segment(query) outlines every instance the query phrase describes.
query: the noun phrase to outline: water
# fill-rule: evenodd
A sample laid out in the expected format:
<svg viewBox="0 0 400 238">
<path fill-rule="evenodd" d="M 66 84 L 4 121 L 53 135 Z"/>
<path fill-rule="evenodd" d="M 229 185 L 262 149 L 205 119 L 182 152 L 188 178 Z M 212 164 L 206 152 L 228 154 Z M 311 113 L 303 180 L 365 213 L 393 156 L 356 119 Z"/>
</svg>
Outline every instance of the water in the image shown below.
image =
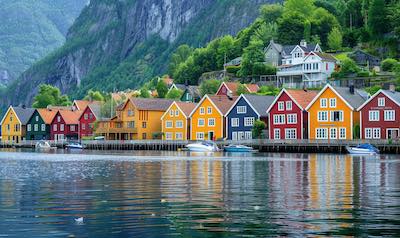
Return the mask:
<svg viewBox="0 0 400 238">
<path fill-rule="evenodd" d="M 385 156 L 365 158 L 340 155 L 304 154 L 300 155 L 288 154 L 227 155 L 221 154 L 209 155 L 168 152 L 140 152 L 120 154 L 112 153 L 100 155 L 96 152 L 81 154 L 41 154 L 29 152 L 13 152 L 1 151 L 0 156 L 0 237 L 209 237 L 328 236 L 350 235 L 361 236 L 400 236 L 400 156 Z M 75 218 L 83 217 L 83 222 L 76 222 Z"/>
</svg>

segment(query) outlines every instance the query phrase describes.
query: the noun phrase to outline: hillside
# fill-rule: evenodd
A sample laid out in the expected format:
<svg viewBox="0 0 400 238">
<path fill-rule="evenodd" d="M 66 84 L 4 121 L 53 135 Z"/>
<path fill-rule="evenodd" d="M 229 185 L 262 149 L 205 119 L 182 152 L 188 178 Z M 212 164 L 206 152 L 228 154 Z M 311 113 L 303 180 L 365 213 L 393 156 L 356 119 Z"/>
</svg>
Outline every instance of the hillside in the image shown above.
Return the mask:
<svg viewBox="0 0 400 238">
<path fill-rule="evenodd" d="M 63 44 L 69 27 L 73 24 L 74 19 L 78 16 L 82 8 L 87 4 L 88 0 L 12 0 L 0 0 L 0 17 L 1 21 L 0 26 L 0 84 L 5 84 L 9 81 L 15 79 L 35 62 Z"/>
<path fill-rule="evenodd" d="M 277 1 L 271 0 L 207 0 L 199 1 L 183 0 L 179 1 L 159 0 L 145 0 L 141 1 L 129 0 L 113 1 L 100 0 L 92 2 L 86 7 L 70 29 L 68 34 L 66 43 L 59 49 L 27 70 L 16 82 L 10 85 L 4 105 L 24 103 L 28 105 L 37 91 L 39 83 L 48 83 L 59 87 L 63 93 L 67 93 L 73 96 L 80 96 L 85 94 L 88 89 L 107 90 L 131 88 L 137 87 L 155 75 L 166 72 L 170 55 L 179 45 L 185 43 L 195 47 L 203 45 L 216 37 L 227 34 L 235 34 L 240 30 L 251 24 L 258 15 L 260 5 Z M 20 95 L 17 99 L 11 95 Z"/>
</svg>

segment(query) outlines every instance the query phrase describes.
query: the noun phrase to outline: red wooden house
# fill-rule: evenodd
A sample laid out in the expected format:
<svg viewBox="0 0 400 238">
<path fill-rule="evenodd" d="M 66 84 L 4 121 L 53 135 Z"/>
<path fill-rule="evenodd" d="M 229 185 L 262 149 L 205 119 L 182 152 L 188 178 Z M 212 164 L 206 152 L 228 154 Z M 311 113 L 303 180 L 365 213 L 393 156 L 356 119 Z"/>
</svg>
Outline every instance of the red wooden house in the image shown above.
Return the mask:
<svg viewBox="0 0 400 238">
<path fill-rule="evenodd" d="M 83 111 L 79 119 L 79 121 L 80 131 L 79 129 L 80 138 L 85 137 L 89 137 L 94 135 L 94 123 L 98 120 L 100 119 L 100 103 L 92 103 L 87 105 L 85 109 Z"/>
<path fill-rule="evenodd" d="M 400 134 L 400 122 L 399 118 L 400 114 L 400 93 L 393 90 L 380 90 L 370 98 L 361 106 L 357 109 L 360 111 L 360 137 L 363 139 L 392 139 L 399 138 Z"/>
<path fill-rule="evenodd" d="M 223 82 L 220 86 L 216 94 L 217 95 L 228 95 L 229 91 L 232 96 L 241 96 L 237 94 L 237 90 L 240 83 L 238 82 Z M 245 84 L 245 86 L 249 93 L 255 93 L 257 92 L 259 88 L 257 84 Z"/>
<path fill-rule="evenodd" d="M 277 140 L 286 139 L 308 139 L 308 115 L 305 109 L 308 105 L 317 95 L 317 91 L 287 89 L 282 89 L 282 90 L 275 100 L 267 110 L 269 117 L 268 121 L 269 133 L 269 138 Z"/>
<path fill-rule="evenodd" d="M 51 125 L 50 131 L 51 139 L 54 140 L 78 140 L 79 138 L 79 119 L 81 115 L 82 111 L 60 110 L 59 110 L 53 119 Z"/>
</svg>

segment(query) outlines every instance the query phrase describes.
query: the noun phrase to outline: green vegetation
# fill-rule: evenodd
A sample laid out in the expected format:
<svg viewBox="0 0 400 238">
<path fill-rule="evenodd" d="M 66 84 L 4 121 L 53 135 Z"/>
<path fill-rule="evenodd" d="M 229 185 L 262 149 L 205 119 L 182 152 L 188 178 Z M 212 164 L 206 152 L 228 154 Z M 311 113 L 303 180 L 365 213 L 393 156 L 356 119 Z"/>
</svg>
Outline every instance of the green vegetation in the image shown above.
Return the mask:
<svg viewBox="0 0 400 238">
<path fill-rule="evenodd" d="M 277 88 L 273 86 L 261 86 L 258 91 L 257 93 L 258 95 L 269 96 L 274 96 L 278 95 L 281 89 Z"/>
<path fill-rule="evenodd" d="M 84 100 L 95 101 L 104 101 L 104 97 L 101 92 L 97 91 L 89 90 L 87 94 L 84 98 Z"/>
<path fill-rule="evenodd" d="M 159 98 L 165 98 L 165 96 L 166 96 L 168 92 L 168 88 L 166 82 L 165 84 L 164 80 L 159 80 L 156 86 L 157 94 Z"/>
<path fill-rule="evenodd" d="M 32 107 L 37 108 L 45 108 L 50 105 L 55 106 L 68 106 L 72 104 L 67 95 L 61 95 L 61 93 L 59 89 L 50 85 L 44 84 L 43 84 L 39 86 L 39 91 L 37 95 L 35 96 L 34 101 Z"/>
<path fill-rule="evenodd" d="M 149 91 L 146 87 L 142 87 L 144 88 L 141 88 L 140 93 L 140 97 L 143 98 L 150 98 L 151 96 Z"/>
<path fill-rule="evenodd" d="M 373 86 L 365 88 L 365 91 L 369 93 L 371 95 L 373 95 L 381 89 L 382 89 L 381 86 L 377 85 L 376 85 L 374 86 Z"/>
<path fill-rule="evenodd" d="M 210 79 L 212 80 L 207 80 L 203 81 L 200 85 L 200 92 L 202 95 L 203 96 L 207 94 L 215 94 L 219 88 L 222 83 L 223 82 L 215 79 Z"/>
<path fill-rule="evenodd" d="M 397 60 L 392 58 L 388 58 L 386 59 L 381 62 L 381 66 L 383 71 L 394 71 L 397 65 L 399 64 Z"/>
<path fill-rule="evenodd" d="M 177 100 L 181 98 L 183 93 L 183 91 L 179 89 L 174 89 L 176 88 L 172 89 L 167 93 L 166 98 L 169 99 L 173 99 Z"/>
<path fill-rule="evenodd" d="M 343 37 L 341 32 L 340 32 L 339 28 L 335 27 L 335 29 L 334 27 L 330 33 L 329 32 L 328 39 L 328 45 L 331 50 L 340 50 L 342 46 L 343 41 Z"/>
<path fill-rule="evenodd" d="M 266 127 L 266 125 L 263 121 L 259 120 L 256 120 L 254 123 L 252 130 L 253 138 L 262 138 L 263 132 L 263 131 Z"/>
<path fill-rule="evenodd" d="M 245 94 L 249 94 L 250 93 L 247 88 L 244 84 L 239 84 L 237 88 L 237 95 Z"/>
</svg>

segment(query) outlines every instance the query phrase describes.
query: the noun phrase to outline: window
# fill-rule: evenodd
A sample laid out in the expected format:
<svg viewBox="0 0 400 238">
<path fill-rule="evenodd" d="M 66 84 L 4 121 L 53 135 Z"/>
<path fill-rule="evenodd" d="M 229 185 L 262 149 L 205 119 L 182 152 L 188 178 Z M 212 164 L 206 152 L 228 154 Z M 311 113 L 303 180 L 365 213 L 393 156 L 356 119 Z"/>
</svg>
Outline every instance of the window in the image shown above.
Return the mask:
<svg viewBox="0 0 400 238">
<path fill-rule="evenodd" d="M 326 128 L 316 128 L 316 139 L 327 139 L 328 137 L 328 129 Z"/>
<path fill-rule="evenodd" d="M 171 109 L 169 112 L 171 118 L 172 117 L 174 116 L 174 110 Z"/>
<path fill-rule="evenodd" d="M 205 113 L 205 108 L 204 107 L 200 107 L 200 115 L 204 115 Z"/>
<path fill-rule="evenodd" d="M 37 123 L 39 120 L 39 116 L 36 116 L 35 119 Z"/>
<path fill-rule="evenodd" d="M 330 137 L 328 138 L 333 139 L 337 139 L 337 128 L 330 128 Z"/>
<path fill-rule="evenodd" d="M 378 106 L 380 107 L 384 107 L 385 105 L 385 98 L 378 98 Z"/>
<path fill-rule="evenodd" d="M 344 120 L 343 117 L 343 111 L 331 111 L 331 121 L 334 122 L 342 121 Z"/>
<path fill-rule="evenodd" d="M 284 102 L 278 102 L 278 111 L 283 111 L 284 109 Z"/>
<path fill-rule="evenodd" d="M 373 128 L 372 132 L 373 130 L 373 138 L 376 139 L 380 139 L 381 137 L 381 129 L 379 128 Z"/>
<path fill-rule="evenodd" d="M 296 139 L 296 129 L 285 129 L 285 139 Z"/>
<path fill-rule="evenodd" d="M 372 128 L 366 128 L 365 131 L 365 139 L 372 139 Z"/>
<path fill-rule="evenodd" d="M 38 125 L 39 124 L 34 124 L 34 131 L 38 131 L 39 130 Z"/>
<path fill-rule="evenodd" d="M 237 109 L 237 113 L 239 114 L 243 114 L 247 113 L 247 107 L 245 106 L 238 106 Z"/>
<path fill-rule="evenodd" d="M 197 132 L 196 135 L 196 139 L 199 140 L 204 140 L 204 132 Z"/>
<path fill-rule="evenodd" d="M 177 121 L 176 120 L 175 127 L 178 128 L 183 128 L 183 121 L 181 120 Z"/>
<path fill-rule="evenodd" d="M 326 111 L 318 111 L 318 121 L 321 122 L 327 122 L 328 120 L 328 112 Z"/>
<path fill-rule="evenodd" d="M 172 128 L 173 126 L 173 122 L 171 121 L 166 121 L 165 126 L 167 128 Z"/>
<path fill-rule="evenodd" d="M 297 114 L 288 114 L 287 117 L 287 124 L 296 124 L 297 122 Z"/>
<path fill-rule="evenodd" d="M 135 121 L 130 121 L 127 123 L 127 127 L 130 128 L 135 128 Z"/>
<path fill-rule="evenodd" d="M 86 124 L 83 123 L 81 126 L 82 130 L 85 130 L 86 128 Z M 128 128 L 129 126 L 129 121 L 128 123 Z"/>
<path fill-rule="evenodd" d="M 71 125 L 70 128 L 71 131 L 75 131 L 75 125 Z"/>
<path fill-rule="evenodd" d="M 384 113 L 384 120 L 387 121 L 395 121 L 395 111 L 393 110 L 385 110 Z"/>
<path fill-rule="evenodd" d="M 60 127 L 60 131 L 64 131 L 64 124 L 61 124 Z"/>
<path fill-rule="evenodd" d="M 279 139 L 277 140 L 281 139 L 280 130 L 281 129 L 274 129 L 274 139 Z"/>
<path fill-rule="evenodd" d="M 14 121 L 13 120 L 13 116 L 10 116 L 10 122 Z"/>
<path fill-rule="evenodd" d="M 146 133 L 142 133 L 142 139 L 146 140 L 147 138 L 147 134 Z"/>
<path fill-rule="evenodd" d="M 133 111 L 134 110 L 129 109 L 127 113 L 129 117 L 134 116 Z M 85 119 L 87 119 L 86 117 Z M 85 115 L 86 115 L 86 114 L 85 113 Z"/>
<path fill-rule="evenodd" d="M 208 126 L 212 126 L 211 127 L 215 126 L 215 118 L 209 118 L 208 121 Z"/>
<path fill-rule="evenodd" d="M 57 116 L 57 122 L 61 122 L 61 117 L 59 116 Z"/>
<path fill-rule="evenodd" d="M 327 108 L 327 99 L 326 98 L 322 98 L 321 100 L 320 98 L 320 107 L 323 108 Z"/>
<path fill-rule="evenodd" d="M 168 140 L 172 140 L 173 138 L 173 133 L 171 132 L 166 132 L 165 135 L 165 139 Z"/>
<path fill-rule="evenodd" d="M 53 127 L 53 131 L 57 131 L 57 124 L 54 124 Z"/>
<path fill-rule="evenodd" d="M 239 127 L 239 118 L 231 118 L 231 126 L 234 127 Z"/>
<path fill-rule="evenodd" d="M 346 139 L 346 128 L 340 128 L 339 131 L 339 139 Z"/>
<path fill-rule="evenodd" d="M 89 119 L 93 119 L 93 114 L 91 113 L 89 113 Z"/>
<path fill-rule="evenodd" d="M 286 104 L 286 110 L 290 111 L 291 109 L 292 111 L 292 101 L 287 101 Z"/>
<path fill-rule="evenodd" d="M 147 122 L 142 122 L 142 128 L 147 128 Z"/>
<path fill-rule="evenodd" d="M 329 100 L 330 106 L 329 104 L 330 108 L 336 108 L 336 98 L 330 98 L 330 102 Z"/>
<path fill-rule="evenodd" d="M 246 131 L 245 134 L 245 139 L 248 140 L 252 139 L 252 132 L 250 131 Z"/>
<path fill-rule="evenodd" d="M 369 110 L 369 121 L 379 121 L 379 117 L 380 117 L 379 115 L 379 111 L 375 111 L 371 110 L 370 112 Z"/>
<path fill-rule="evenodd" d="M 27 127 L 27 131 L 29 131 L 30 133 L 31 129 L 31 124 L 28 124 Z"/>
<path fill-rule="evenodd" d="M 45 132 L 44 131 L 46 130 L 46 126 L 47 125 L 43 124 L 41 126 L 41 131 Z"/>
<path fill-rule="evenodd" d="M 175 134 L 175 139 L 178 140 L 182 140 L 183 138 L 183 134 L 180 132 L 179 132 Z"/>
<path fill-rule="evenodd" d="M 277 125 L 281 124 L 285 124 L 285 115 L 283 114 L 277 114 L 279 115 L 274 115 L 274 124 Z"/>
<path fill-rule="evenodd" d="M 179 115 L 179 110 L 175 110 L 175 116 L 178 117 Z"/>
<path fill-rule="evenodd" d="M 245 117 L 244 120 L 244 126 L 253 126 L 255 119 L 254 117 Z"/>
<path fill-rule="evenodd" d="M 204 119 L 198 119 L 198 125 L 199 127 L 203 127 L 205 124 L 205 123 Z"/>
<path fill-rule="evenodd" d="M 207 114 L 212 114 L 212 107 L 207 107 Z"/>
<path fill-rule="evenodd" d="M 86 112 L 84 115 L 84 120 L 88 120 L 88 114 Z M 128 117 L 129 115 L 129 110 L 128 112 Z"/>
</svg>

